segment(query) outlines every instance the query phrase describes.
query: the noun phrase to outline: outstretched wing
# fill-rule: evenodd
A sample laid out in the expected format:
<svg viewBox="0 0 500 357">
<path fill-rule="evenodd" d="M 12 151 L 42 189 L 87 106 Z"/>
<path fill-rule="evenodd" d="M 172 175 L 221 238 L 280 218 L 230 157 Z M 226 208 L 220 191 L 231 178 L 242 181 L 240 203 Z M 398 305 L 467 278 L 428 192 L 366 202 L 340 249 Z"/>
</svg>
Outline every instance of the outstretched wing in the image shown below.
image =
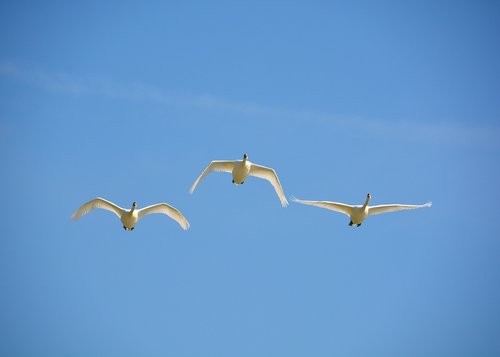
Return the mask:
<svg viewBox="0 0 500 357">
<path fill-rule="evenodd" d="M 404 210 L 408 210 L 427 207 L 433 206 L 431 202 L 429 202 L 423 205 L 413 205 L 391 204 L 387 205 L 369 206 L 368 209 L 368 214 L 370 215 L 374 215 L 391 212 L 399 211 Z"/>
<path fill-rule="evenodd" d="M 185 218 L 181 212 L 172 206 L 165 203 L 160 203 L 158 204 L 152 205 L 138 210 L 138 215 L 139 219 L 146 215 L 151 214 L 159 213 L 160 214 L 164 214 L 175 220 L 184 230 L 188 229 L 190 225 L 186 218 Z"/>
<path fill-rule="evenodd" d="M 98 197 L 84 204 L 73 213 L 71 217 L 73 220 L 77 220 L 82 216 L 87 214 L 91 211 L 96 208 L 103 209 L 110 211 L 116 214 L 120 219 L 125 210 L 111 202 L 104 199 Z"/>
<path fill-rule="evenodd" d="M 202 173 L 197 179 L 191 187 L 189 192 L 193 194 L 193 192 L 201 180 L 207 175 L 212 172 L 232 172 L 234 166 L 234 162 L 232 161 L 212 161 L 205 169 Z"/>
<path fill-rule="evenodd" d="M 292 201 L 304 204 L 309 205 L 315 206 L 338 212 L 345 214 L 349 217 L 351 215 L 353 206 L 352 206 L 345 204 L 336 202 L 322 201 L 313 201 L 301 200 L 294 197 L 292 197 Z"/>
<path fill-rule="evenodd" d="M 258 165 L 252 163 L 249 174 L 256 177 L 267 180 L 271 183 L 275 190 L 280 200 L 283 207 L 285 207 L 288 205 L 288 201 L 287 201 L 281 185 L 276 173 L 274 169 Z"/>
</svg>

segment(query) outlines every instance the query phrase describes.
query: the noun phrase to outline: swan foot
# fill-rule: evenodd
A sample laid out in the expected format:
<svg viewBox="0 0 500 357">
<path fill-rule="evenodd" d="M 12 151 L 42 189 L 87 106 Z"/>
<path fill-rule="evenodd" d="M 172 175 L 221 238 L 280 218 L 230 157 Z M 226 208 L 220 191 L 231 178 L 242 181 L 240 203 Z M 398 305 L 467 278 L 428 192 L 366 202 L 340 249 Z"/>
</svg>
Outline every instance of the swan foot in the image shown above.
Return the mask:
<svg viewBox="0 0 500 357">
<path fill-rule="evenodd" d="M 122 227 L 126 230 L 128 229 L 124 226 Z"/>
<path fill-rule="evenodd" d="M 233 178 L 232 182 L 234 185 L 235 182 Z"/>
<path fill-rule="evenodd" d="M 130 231 L 134 230 L 135 227 L 131 227 L 133 228 L 130 228 Z"/>
<path fill-rule="evenodd" d="M 362 226 L 361 225 L 361 222 L 360 224 L 355 225 L 358 227 Z"/>
<path fill-rule="evenodd" d="M 243 184 L 244 184 L 244 180 L 243 182 L 240 183 Z"/>
<path fill-rule="evenodd" d="M 351 221 L 350 220 L 349 226 L 353 226 L 353 222 Z"/>
</svg>

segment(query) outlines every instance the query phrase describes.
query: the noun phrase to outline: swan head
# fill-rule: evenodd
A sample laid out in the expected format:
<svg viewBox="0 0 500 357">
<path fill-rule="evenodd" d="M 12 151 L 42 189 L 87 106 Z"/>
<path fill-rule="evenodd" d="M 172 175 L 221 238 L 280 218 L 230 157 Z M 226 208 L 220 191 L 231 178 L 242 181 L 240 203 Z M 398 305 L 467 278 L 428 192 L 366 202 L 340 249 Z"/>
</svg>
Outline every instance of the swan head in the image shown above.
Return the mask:
<svg viewBox="0 0 500 357">
<path fill-rule="evenodd" d="M 248 155 L 246 153 L 243 155 L 243 159 L 248 159 Z"/>
<path fill-rule="evenodd" d="M 136 202 L 134 201 L 132 205 L 132 209 L 133 207 L 135 209 L 137 206 Z"/>
<path fill-rule="evenodd" d="M 371 199 L 371 194 L 369 193 L 368 192 L 364 206 L 367 206 Z"/>
</svg>

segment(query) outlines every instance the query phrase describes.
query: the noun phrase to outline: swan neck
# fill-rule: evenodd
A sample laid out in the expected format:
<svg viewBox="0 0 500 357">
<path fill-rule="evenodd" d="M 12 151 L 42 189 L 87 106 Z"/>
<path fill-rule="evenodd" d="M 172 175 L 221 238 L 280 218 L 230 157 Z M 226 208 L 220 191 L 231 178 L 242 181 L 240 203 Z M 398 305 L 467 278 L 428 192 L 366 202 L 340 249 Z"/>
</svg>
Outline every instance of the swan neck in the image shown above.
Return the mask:
<svg viewBox="0 0 500 357">
<path fill-rule="evenodd" d="M 370 197 L 368 196 L 365 201 L 364 206 L 363 204 L 363 208 L 366 208 L 368 205 L 370 201 Z"/>
</svg>

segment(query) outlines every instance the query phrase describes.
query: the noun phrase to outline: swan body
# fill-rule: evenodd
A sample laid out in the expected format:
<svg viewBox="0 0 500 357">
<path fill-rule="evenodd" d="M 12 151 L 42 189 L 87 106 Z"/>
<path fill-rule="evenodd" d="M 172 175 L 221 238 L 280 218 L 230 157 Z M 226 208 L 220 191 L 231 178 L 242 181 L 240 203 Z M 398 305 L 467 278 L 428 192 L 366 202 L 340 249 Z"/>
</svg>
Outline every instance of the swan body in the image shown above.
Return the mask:
<svg viewBox="0 0 500 357">
<path fill-rule="evenodd" d="M 196 180 L 190 189 L 190 193 L 192 193 L 203 178 L 212 172 L 227 172 L 232 174 L 232 182 L 236 185 L 240 185 L 244 183 L 248 176 L 254 176 L 266 180 L 272 184 L 278 196 L 283 207 L 286 207 L 288 204 L 279 180 L 274 169 L 251 163 L 248 159 L 248 155 L 244 154 L 243 160 L 233 161 L 212 161 L 204 170 Z"/>
<path fill-rule="evenodd" d="M 131 210 L 127 210 L 122 208 L 113 203 L 102 198 L 98 197 L 84 204 L 75 211 L 72 215 L 72 219 L 76 220 L 92 211 L 92 210 L 97 208 L 107 210 L 113 212 L 121 221 L 125 230 L 133 230 L 140 219 L 146 215 L 156 213 L 164 214 L 175 220 L 185 231 L 189 228 L 189 223 L 182 213 L 170 205 L 165 203 L 161 203 L 145 207 L 141 209 L 137 209 L 136 202 L 133 202 Z"/>
<path fill-rule="evenodd" d="M 322 201 L 312 201 L 300 200 L 293 197 L 292 200 L 299 203 L 316 206 L 327 209 L 343 213 L 350 217 L 349 227 L 354 225 L 359 227 L 368 216 L 391 212 L 429 207 L 433 204 L 431 202 L 421 205 L 411 205 L 393 204 L 373 206 L 368 205 L 371 199 L 371 195 L 368 193 L 364 204 L 354 206 L 336 202 Z"/>
</svg>

